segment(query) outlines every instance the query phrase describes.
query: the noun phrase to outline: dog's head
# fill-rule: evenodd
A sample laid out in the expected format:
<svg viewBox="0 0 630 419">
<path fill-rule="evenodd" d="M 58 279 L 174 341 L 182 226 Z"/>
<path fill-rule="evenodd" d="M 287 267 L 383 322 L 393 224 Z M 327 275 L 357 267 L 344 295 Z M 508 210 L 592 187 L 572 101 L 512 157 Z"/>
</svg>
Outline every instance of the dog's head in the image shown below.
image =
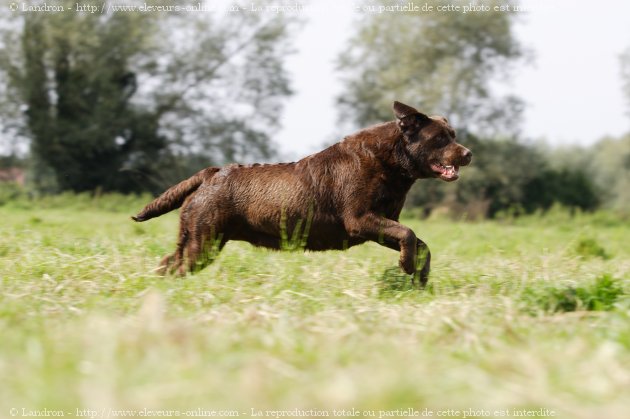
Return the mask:
<svg viewBox="0 0 630 419">
<path fill-rule="evenodd" d="M 459 167 L 470 164 L 472 157 L 472 152 L 465 147 L 457 143 L 454 129 L 449 124 L 446 118 L 438 116 L 428 116 L 405 104 L 398 102 L 394 102 L 393 108 L 397 124 L 403 136 L 405 153 L 409 158 L 411 166 L 410 170 L 415 177 L 422 178 L 436 177 L 449 182 L 457 180 L 459 176 Z"/>
</svg>

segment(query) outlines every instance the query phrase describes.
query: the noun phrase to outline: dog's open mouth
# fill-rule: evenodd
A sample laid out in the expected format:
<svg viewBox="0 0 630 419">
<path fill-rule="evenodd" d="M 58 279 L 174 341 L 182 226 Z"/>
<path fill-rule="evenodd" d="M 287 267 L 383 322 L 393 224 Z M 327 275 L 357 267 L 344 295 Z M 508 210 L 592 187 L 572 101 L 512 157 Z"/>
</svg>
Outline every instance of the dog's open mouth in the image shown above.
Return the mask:
<svg viewBox="0 0 630 419">
<path fill-rule="evenodd" d="M 459 166 L 447 165 L 443 165 L 439 163 L 431 163 L 431 168 L 438 177 L 446 181 L 453 181 L 458 179 L 459 175 Z"/>
</svg>

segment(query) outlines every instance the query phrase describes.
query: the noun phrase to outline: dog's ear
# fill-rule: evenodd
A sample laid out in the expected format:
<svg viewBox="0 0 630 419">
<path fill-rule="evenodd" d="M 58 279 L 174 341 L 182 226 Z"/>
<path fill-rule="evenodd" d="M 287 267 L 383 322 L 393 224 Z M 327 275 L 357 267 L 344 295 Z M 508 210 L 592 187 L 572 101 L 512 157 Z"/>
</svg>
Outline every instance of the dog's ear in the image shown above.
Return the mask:
<svg viewBox="0 0 630 419">
<path fill-rule="evenodd" d="M 393 110 L 396 117 L 398 126 L 408 140 L 409 138 L 417 132 L 425 125 L 430 122 L 430 118 L 426 115 L 421 113 L 412 107 L 397 101 L 395 101 L 393 105 Z"/>
</svg>

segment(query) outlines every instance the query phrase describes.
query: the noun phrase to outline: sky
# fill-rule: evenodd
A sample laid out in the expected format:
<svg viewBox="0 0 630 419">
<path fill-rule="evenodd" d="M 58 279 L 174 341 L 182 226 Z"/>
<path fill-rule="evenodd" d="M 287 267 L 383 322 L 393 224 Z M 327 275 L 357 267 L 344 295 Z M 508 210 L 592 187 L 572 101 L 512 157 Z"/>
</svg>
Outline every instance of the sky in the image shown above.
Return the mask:
<svg viewBox="0 0 630 419">
<path fill-rule="evenodd" d="M 630 105 L 623 96 L 620 63 L 619 57 L 623 51 L 630 48 L 630 0 L 521 0 L 521 4 L 530 8 L 529 12 L 520 14 L 515 28 L 517 36 L 524 46 L 534 54 L 533 62 L 516 70 L 502 88 L 502 92 L 514 94 L 524 100 L 526 104 L 522 126 L 523 138 L 534 140 L 544 140 L 551 144 L 572 144 L 589 145 L 606 136 L 617 136 L 630 132 Z M 340 139 L 334 137 L 339 116 L 336 100 L 343 88 L 336 66 L 337 59 L 347 46 L 347 40 L 356 33 L 354 26 L 364 15 L 355 10 L 358 5 L 366 4 L 366 0 L 264 0 L 268 4 L 307 4 L 299 13 L 305 25 L 294 34 L 293 44 L 296 52 L 286 59 L 295 94 L 287 100 L 281 120 L 281 127 L 272 138 L 279 146 L 282 159 L 296 159 L 321 149 L 323 144 L 329 144 Z M 231 5 L 233 0 L 199 0 L 203 4 Z M 399 0 L 401 4 L 424 4 L 425 0 Z M 452 2 L 466 5 L 468 0 L 441 0 L 442 4 Z M 435 114 L 436 110 L 420 109 L 429 114 Z M 247 4 L 249 0 L 239 0 L 238 3 Z"/>
<path fill-rule="evenodd" d="M 551 144 L 573 144 L 588 145 L 607 135 L 619 136 L 630 131 L 630 108 L 623 97 L 619 55 L 630 46 L 630 0 L 522 0 L 521 4 L 531 7 L 531 11 L 522 14 L 516 27 L 516 34 L 524 46 L 533 52 L 533 62 L 515 71 L 503 89 L 522 98 L 526 103 L 522 132 L 525 138 L 537 140 L 542 139 Z M 306 22 L 294 41 L 296 53 L 289 58 L 287 65 L 292 77 L 295 94 L 287 103 L 282 119 L 282 128 L 275 137 L 283 155 L 296 158 L 318 151 L 324 142 L 332 142 L 338 115 L 335 99 L 343 89 L 335 62 L 346 46 L 346 42 L 353 33 L 353 25 L 361 16 L 354 9 L 358 1 L 320 0 L 314 2 L 312 7 L 301 12 Z"/>
</svg>

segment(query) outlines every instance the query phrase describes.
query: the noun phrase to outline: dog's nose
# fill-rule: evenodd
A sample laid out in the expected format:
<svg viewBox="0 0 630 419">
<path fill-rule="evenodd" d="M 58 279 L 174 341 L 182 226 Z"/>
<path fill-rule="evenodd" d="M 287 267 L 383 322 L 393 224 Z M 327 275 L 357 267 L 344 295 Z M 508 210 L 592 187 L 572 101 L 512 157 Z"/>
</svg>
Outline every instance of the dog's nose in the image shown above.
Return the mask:
<svg viewBox="0 0 630 419">
<path fill-rule="evenodd" d="M 465 162 L 465 164 L 469 164 L 471 161 L 472 157 L 472 153 L 470 150 L 466 149 L 465 148 L 462 154 L 463 159 Z"/>
</svg>

